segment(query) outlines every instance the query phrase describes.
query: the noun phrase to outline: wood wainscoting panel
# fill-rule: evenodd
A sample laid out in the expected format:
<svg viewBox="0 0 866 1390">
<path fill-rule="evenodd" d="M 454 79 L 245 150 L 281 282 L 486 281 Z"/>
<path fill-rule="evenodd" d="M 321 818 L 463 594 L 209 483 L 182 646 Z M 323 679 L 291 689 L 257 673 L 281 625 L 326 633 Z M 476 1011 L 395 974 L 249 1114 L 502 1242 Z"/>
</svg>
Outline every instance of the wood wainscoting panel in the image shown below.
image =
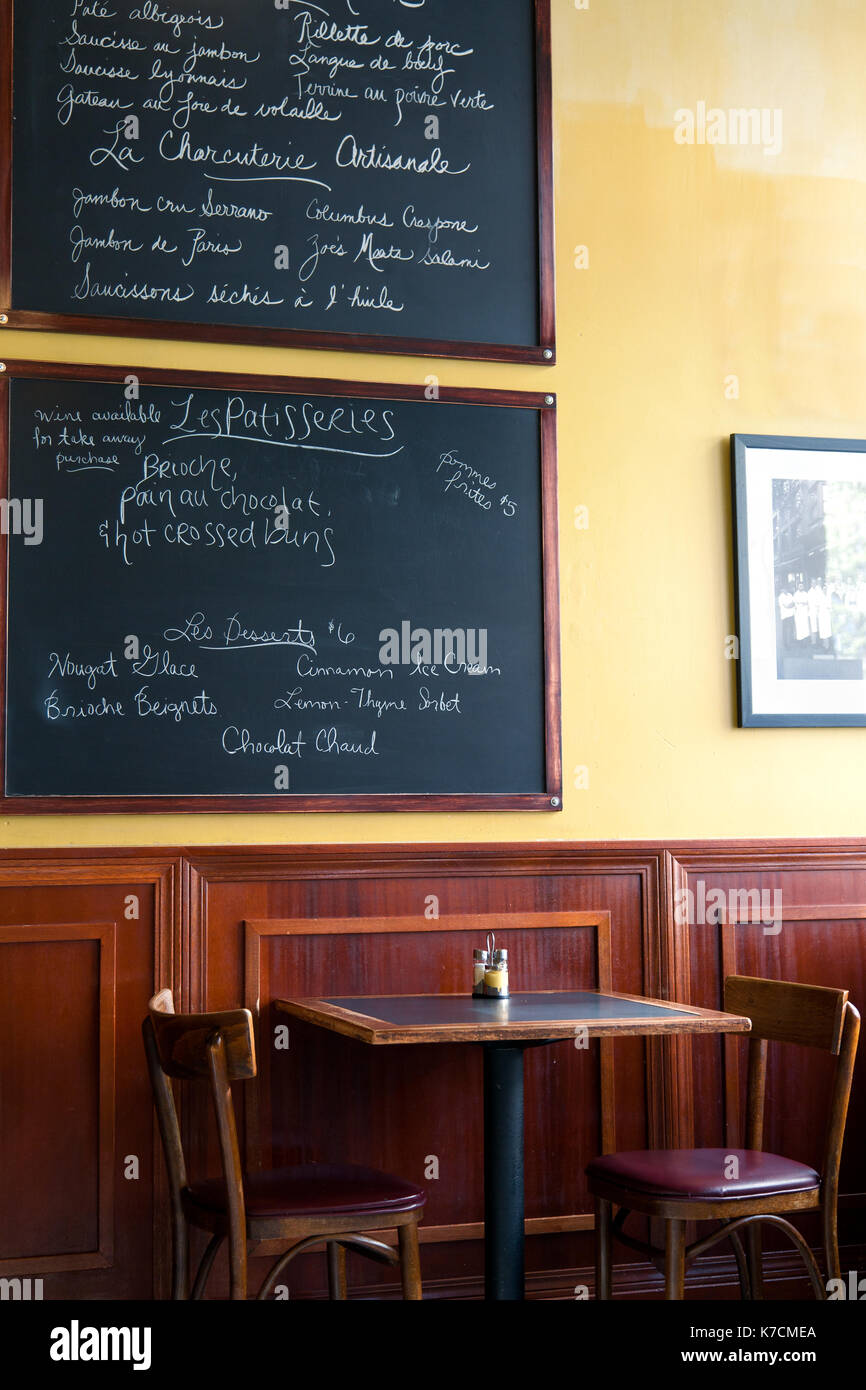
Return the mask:
<svg viewBox="0 0 866 1390">
<path fill-rule="evenodd" d="M 690 894 L 679 899 L 680 907 L 695 919 L 679 927 L 686 938 L 690 1003 L 721 1008 L 725 976 L 740 974 L 846 989 L 861 1014 L 866 1010 L 866 852 L 792 854 L 787 845 L 744 850 L 718 846 L 687 853 L 678 858 L 678 884 Z M 833 1059 L 818 1050 L 771 1044 L 769 1051 L 765 1147 L 818 1167 L 821 1162 Z M 693 1134 L 695 1144 L 736 1146 L 743 1141 L 746 1082 L 746 1041 L 732 1038 L 694 1040 L 692 1052 Z M 861 1042 L 861 1056 L 856 1067 L 842 1164 L 840 1192 L 840 1238 L 843 1244 L 860 1245 L 866 1238 L 866 1043 Z M 818 1220 L 808 1217 L 802 1227 L 815 1245 L 819 1242 Z"/>
<path fill-rule="evenodd" d="M 0 1055 L 7 1059 L 3 1073 L 3 1120 L 0 1136 L 4 1190 L 17 1196 L 0 1208 L 0 1258 L 11 1273 L 32 1274 L 110 1267 L 114 1248 L 114 1198 L 115 998 L 116 984 L 114 923 L 3 926 L 0 932 Z"/>
<path fill-rule="evenodd" d="M 156 1164 L 155 1129 L 140 1032 L 147 996 L 160 976 L 170 978 L 176 966 L 176 870 L 151 853 L 146 857 L 60 853 L 0 857 L 0 1090 L 4 1099 L 0 1151 L 4 1187 L 0 1202 L 0 1279 L 43 1279 L 43 1299 L 151 1298 L 168 1261 L 161 1158 Z"/>
<path fill-rule="evenodd" d="M 250 1161 L 327 1157 L 376 1162 L 420 1179 L 438 1158 L 439 1177 L 424 1179 L 430 1195 L 422 1263 L 427 1297 L 476 1298 L 482 1288 L 481 1058 L 472 1046 L 375 1049 L 293 1023 L 288 1052 L 274 1049 L 272 999 L 280 994 L 468 989 L 472 945 L 483 944 L 489 915 L 508 923 L 496 940 L 509 948 L 514 989 L 605 983 L 616 990 L 718 1008 L 726 971 L 848 987 L 861 1010 L 866 1002 L 866 840 L 832 842 L 628 843 L 161 848 L 0 852 L 0 976 L 3 999 L 0 1082 L 15 1125 L 0 1140 L 0 1157 L 15 1176 L 0 1195 L 0 1277 L 43 1277 L 45 1299 L 166 1297 L 169 1233 L 162 1162 L 139 1034 L 148 995 L 169 986 L 180 1011 L 256 1004 L 262 1076 L 236 1091 Z M 594 1042 L 586 1053 L 567 1041 L 527 1054 L 527 1270 L 531 1297 L 572 1297 L 576 1283 L 592 1284 L 592 1230 L 582 1165 L 602 1148 L 734 1143 L 743 1097 L 742 1042 L 700 1038 L 616 1039 L 607 1059 Z M 769 1143 L 808 1159 L 826 1095 L 822 1059 L 794 1048 L 771 1072 Z M 866 1244 L 866 1061 L 857 1065 L 843 1170 L 843 1268 L 851 1268 Z M 181 1117 L 192 1173 L 215 1172 L 212 1119 L 206 1099 L 181 1089 Z M 616 1288 L 627 1296 L 650 1296 L 659 1288 L 656 1274 L 627 1251 L 617 1250 Z M 738 919 L 740 892 L 782 893 L 780 932 Z M 363 1297 L 399 1296 L 391 1273 L 352 1258 L 349 1279 Z M 694 1272 L 691 1287 L 737 1296 L 733 1264 L 721 1254 Z M 307 1255 L 291 1271 L 291 1297 L 324 1296 L 324 1261 Z M 682 921 L 685 889 L 697 894 L 725 891 L 724 920 Z M 809 1295 L 795 1260 L 782 1248 L 770 1250 L 770 1286 Z M 115 975 L 97 963 L 110 936 L 114 936 Z M 139 1156 L 139 1179 L 124 1178 L 124 1159 Z"/>
<path fill-rule="evenodd" d="M 657 860 L 627 851 L 599 859 L 557 847 L 413 847 L 269 852 L 240 861 L 236 851 L 192 857 L 192 932 L 200 940 L 199 1002 L 210 1009 L 243 1000 L 258 1017 L 260 1075 L 254 1086 L 236 1089 L 245 1109 L 247 1158 L 252 1164 L 339 1160 L 373 1164 L 424 1182 L 429 1195 L 424 1228 L 425 1272 L 434 1281 L 478 1276 L 482 1263 L 482 1098 L 480 1050 L 462 1045 L 375 1050 L 293 1021 L 288 1051 L 274 1048 L 274 1029 L 285 1020 L 270 1007 L 282 995 L 469 991 L 472 951 L 494 929 L 498 945 L 508 947 L 512 990 L 599 985 L 637 994 L 656 992 L 652 939 L 657 897 Z M 605 1149 L 656 1143 L 662 1122 L 651 1101 L 663 1088 L 648 1085 L 646 1045 L 642 1039 L 623 1039 L 578 1049 L 572 1041 L 533 1049 L 526 1056 L 526 1171 L 529 1269 L 584 1265 L 590 1262 L 592 1217 L 582 1170 L 586 1160 Z M 193 1167 L 213 1170 L 215 1155 L 206 1106 L 190 1099 L 188 1136 Z M 292 1270 L 291 1297 L 321 1292 L 324 1266 L 312 1256 Z M 393 1285 L 393 1275 L 359 1262 L 355 1273 L 373 1288 Z"/>
<path fill-rule="evenodd" d="M 329 1046 L 322 1030 L 292 1020 L 287 1048 L 275 1046 L 276 1030 L 288 1024 L 270 1002 L 286 994 L 318 996 L 333 991 L 335 978 L 345 982 L 349 993 L 398 994 L 405 979 L 422 980 L 418 992 L 468 992 L 473 947 L 493 932 L 508 948 L 524 977 L 514 990 L 543 988 L 539 981 L 561 980 L 561 988 L 594 987 L 611 991 L 610 916 L 607 912 L 526 913 L 512 921 L 503 914 L 444 915 L 432 921 L 411 917 L 275 920 L 245 922 L 245 1004 L 258 1016 L 260 1086 L 251 1089 L 247 1109 L 246 1156 L 249 1167 L 315 1161 L 318 1153 L 356 1152 L 360 1140 L 378 1150 L 357 1161 L 408 1173 L 420 1183 L 431 1158 L 443 1164 L 448 1146 L 452 1183 L 431 1182 L 424 1228 L 427 1242 L 479 1237 L 471 1218 L 483 1204 L 478 1172 L 462 1173 L 459 1159 L 465 1142 L 481 1151 L 478 1104 L 468 1104 L 469 1129 L 448 1133 L 454 1079 L 468 1069 L 473 1084 L 479 1082 L 477 1048 L 462 1046 L 397 1049 L 387 1058 L 364 1047 Z M 555 1206 L 543 1219 L 560 1231 L 585 1229 L 593 1223 L 586 1212 L 557 1212 L 559 1182 L 551 1183 L 547 1156 L 577 1151 L 582 1119 L 588 1120 L 595 1148 L 604 1153 L 616 1150 L 613 1041 L 603 1038 L 592 1050 L 599 1067 L 591 1083 L 569 1051 L 579 1050 L 579 1040 L 558 1048 L 549 1072 L 541 1049 L 526 1054 L 529 1175 L 544 1207 Z M 386 1134 L 369 1135 L 369 1113 L 380 1108 L 403 1120 L 385 1153 Z M 323 1084 L 331 1090 L 331 1103 L 314 1105 L 310 1087 Z"/>
</svg>

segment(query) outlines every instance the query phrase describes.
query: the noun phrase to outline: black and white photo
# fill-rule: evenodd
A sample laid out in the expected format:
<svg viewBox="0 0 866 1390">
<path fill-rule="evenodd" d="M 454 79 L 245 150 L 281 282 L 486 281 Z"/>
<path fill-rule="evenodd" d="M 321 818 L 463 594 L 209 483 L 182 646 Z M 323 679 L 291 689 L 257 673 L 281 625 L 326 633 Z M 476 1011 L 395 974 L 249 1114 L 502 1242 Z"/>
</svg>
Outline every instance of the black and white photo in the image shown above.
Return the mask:
<svg viewBox="0 0 866 1390">
<path fill-rule="evenodd" d="M 740 720 L 741 726 L 866 725 L 866 441 L 734 435 L 732 439 L 737 543 Z"/>
</svg>

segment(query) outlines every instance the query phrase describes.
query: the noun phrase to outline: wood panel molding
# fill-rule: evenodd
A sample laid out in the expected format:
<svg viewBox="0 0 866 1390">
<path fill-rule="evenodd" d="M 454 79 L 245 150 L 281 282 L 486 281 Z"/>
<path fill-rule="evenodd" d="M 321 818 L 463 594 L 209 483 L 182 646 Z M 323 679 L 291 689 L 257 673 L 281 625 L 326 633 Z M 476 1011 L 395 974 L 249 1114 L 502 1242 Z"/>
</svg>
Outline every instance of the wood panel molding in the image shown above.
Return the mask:
<svg viewBox="0 0 866 1390">
<path fill-rule="evenodd" d="M 259 1020 L 261 999 L 271 995 L 263 965 L 263 941 L 288 936 L 332 936 L 353 935 L 389 937 L 400 933 L 417 933 L 428 925 L 423 917 L 417 915 L 385 917 L 262 919 L 244 921 L 245 971 L 245 1005 Z M 608 911 L 576 911 L 572 912 L 520 912 L 517 924 L 509 924 L 506 913 L 474 913 L 441 915 L 429 924 L 438 933 L 471 931 L 482 941 L 488 932 L 501 932 L 504 920 L 512 941 L 516 931 L 593 929 L 596 939 L 596 978 L 585 985 L 612 991 L 611 918 Z M 612 1038 L 598 1039 L 600 1113 L 599 1118 L 603 1153 L 616 1150 L 614 1050 Z M 271 1117 L 267 1087 L 251 1087 L 246 1106 L 246 1161 L 249 1168 L 263 1167 L 261 1134 L 271 1132 Z M 530 1219 L 524 1224 L 527 1236 L 589 1230 L 595 1226 L 592 1213 L 569 1213 Z M 423 1243 L 475 1241 L 483 1238 L 483 1222 L 422 1226 L 420 1237 Z"/>
<path fill-rule="evenodd" d="M 26 903 L 33 899 L 33 921 L 46 891 L 69 889 L 69 906 L 85 904 L 84 913 L 68 927 L 52 924 L 42 928 L 47 940 L 56 932 L 87 938 L 93 928 L 86 906 L 91 900 L 102 910 L 105 904 L 104 888 L 117 889 L 116 904 L 110 908 L 112 920 L 100 928 L 112 934 L 112 968 L 101 973 L 100 1026 L 104 1031 L 99 1056 L 106 1061 L 100 1068 L 99 1248 L 92 1257 L 39 1257 L 22 1261 L 3 1261 L 0 1267 L 5 1275 L 26 1272 L 49 1276 L 54 1289 L 65 1287 L 73 1298 L 78 1287 L 75 1276 L 91 1270 L 115 1269 L 117 1243 L 113 1231 L 115 1203 L 122 1156 L 126 1149 L 123 1135 L 107 1128 L 117 1114 L 116 1035 L 119 1027 L 130 1022 L 118 1015 L 118 980 L 115 972 L 119 930 L 133 925 L 123 920 L 126 895 L 152 889 L 153 917 L 145 923 L 145 939 L 150 939 L 154 967 L 138 988 L 152 994 L 162 980 L 173 979 L 184 961 L 184 924 L 181 857 L 173 851 L 150 849 L 36 850 L 0 851 L 0 902 L 7 893 Z M 153 1195 L 148 1199 L 154 1252 L 153 1289 L 158 1297 L 168 1292 L 169 1249 L 167 1188 L 158 1134 L 153 1124 L 150 1162 L 153 1173 Z M 0 926 L 0 947 L 23 929 L 16 924 Z M 109 1017 L 113 1031 L 110 1044 L 106 1032 Z M 116 1271 L 107 1276 L 110 1284 Z"/>
<path fill-rule="evenodd" d="M 857 840 L 834 843 L 773 843 L 688 846 L 671 860 L 671 893 L 668 903 L 667 933 L 679 935 L 678 969 L 671 974 L 682 1002 L 690 1002 L 692 973 L 688 948 L 693 926 L 715 931 L 718 968 L 715 996 L 722 1008 L 722 990 L 725 977 L 743 972 L 739 948 L 741 928 L 762 925 L 761 911 L 747 895 L 766 888 L 755 881 L 761 874 L 782 875 L 799 884 L 800 891 L 792 902 L 790 889 L 783 894 L 779 929 L 808 923 L 866 922 L 866 873 L 866 842 Z M 724 1103 L 724 1143 L 735 1148 L 742 1142 L 743 1087 L 738 1040 L 732 1037 L 723 1038 L 721 1074 Z M 726 879 L 725 901 L 712 906 L 714 922 L 683 924 L 677 920 L 677 895 L 699 883 L 705 874 L 717 884 Z M 815 883 L 819 875 L 835 878 L 860 873 L 864 875 L 853 901 L 805 901 L 801 888 Z M 682 1105 L 681 1145 L 686 1148 L 695 1142 L 693 1107 Z M 693 1098 L 695 1089 L 691 1059 L 683 1067 L 678 1086 L 683 1098 Z M 840 963 L 842 980 L 850 968 L 862 977 L 866 974 L 866 935 L 861 962 Z M 861 1205 L 861 1194 L 846 1193 L 840 1196 L 841 1205 Z"/>
<path fill-rule="evenodd" d="M 97 1027 L 98 1111 L 94 1151 L 96 1166 L 97 1243 L 94 1249 L 78 1253 L 58 1253 L 49 1251 L 28 1257 L 0 1259 L 0 1268 L 4 1275 L 38 1275 L 105 1268 L 112 1266 L 115 1243 L 115 1188 L 116 1184 L 115 1127 L 116 1070 L 115 1059 L 116 930 L 114 922 L 0 926 L 0 961 L 4 949 L 12 944 L 44 945 L 91 941 L 98 943 Z"/>
<path fill-rule="evenodd" d="M 129 850 L 83 849 L 0 851 L 0 893 L 5 886 L 18 888 L 52 886 L 85 887 L 91 885 L 117 884 L 121 898 L 123 891 L 142 883 L 153 885 L 155 893 L 155 980 L 167 975 L 174 977 L 182 954 L 184 917 L 181 887 L 183 860 L 180 854 L 153 849 Z"/>
</svg>

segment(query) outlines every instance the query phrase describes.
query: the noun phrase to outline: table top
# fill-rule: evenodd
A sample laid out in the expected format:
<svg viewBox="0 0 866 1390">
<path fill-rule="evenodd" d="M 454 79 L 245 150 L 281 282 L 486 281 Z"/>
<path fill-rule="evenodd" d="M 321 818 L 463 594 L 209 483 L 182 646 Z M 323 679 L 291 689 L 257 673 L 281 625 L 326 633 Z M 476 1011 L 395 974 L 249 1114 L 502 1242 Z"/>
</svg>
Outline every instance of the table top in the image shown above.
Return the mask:
<svg viewBox="0 0 866 1390">
<path fill-rule="evenodd" d="M 518 992 L 507 999 L 475 998 L 468 994 L 348 996 L 275 1000 L 278 1010 L 316 1025 L 374 1045 L 420 1043 L 523 1041 L 552 1041 L 574 1037 L 579 1029 L 591 1037 L 676 1033 L 746 1033 L 752 1026 L 748 1018 L 671 1002 L 596 990 Z"/>
</svg>

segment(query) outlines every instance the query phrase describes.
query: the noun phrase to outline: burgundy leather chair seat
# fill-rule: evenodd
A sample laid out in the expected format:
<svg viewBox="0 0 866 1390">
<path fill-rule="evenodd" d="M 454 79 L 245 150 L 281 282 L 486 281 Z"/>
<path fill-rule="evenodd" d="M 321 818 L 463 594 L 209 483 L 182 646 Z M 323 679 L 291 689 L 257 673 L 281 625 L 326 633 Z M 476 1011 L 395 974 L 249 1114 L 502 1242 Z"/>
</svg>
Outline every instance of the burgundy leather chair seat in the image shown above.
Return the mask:
<svg viewBox="0 0 866 1390">
<path fill-rule="evenodd" d="M 335 1214 L 380 1212 L 384 1215 L 407 1211 L 425 1204 L 425 1193 L 417 1186 L 389 1174 L 356 1165 L 326 1165 L 313 1164 L 245 1174 L 244 1181 L 246 1211 L 249 1217 L 314 1216 L 323 1212 Z M 213 1179 L 191 1185 L 185 1192 L 185 1201 L 211 1212 L 224 1212 L 226 1208 L 226 1191 L 223 1179 Z"/>
<path fill-rule="evenodd" d="M 811 1190 L 820 1187 L 820 1175 L 811 1167 L 775 1154 L 743 1149 L 701 1148 L 700 1149 L 627 1151 L 600 1157 L 588 1164 L 586 1170 L 589 1178 L 655 1197 L 694 1199 L 734 1199 Z M 739 1177 L 726 1179 L 732 1156 L 739 1160 Z"/>
</svg>

